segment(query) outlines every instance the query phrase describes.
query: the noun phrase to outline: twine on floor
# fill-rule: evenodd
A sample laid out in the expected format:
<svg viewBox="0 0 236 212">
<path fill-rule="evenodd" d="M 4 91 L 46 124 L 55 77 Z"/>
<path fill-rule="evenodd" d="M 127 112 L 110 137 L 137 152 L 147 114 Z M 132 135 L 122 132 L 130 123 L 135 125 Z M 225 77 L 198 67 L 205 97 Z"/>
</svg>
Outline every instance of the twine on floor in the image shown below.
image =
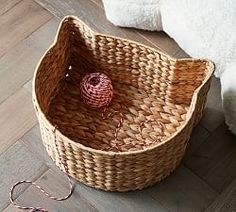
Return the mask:
<svg viewBox="0 0 236 212">
<path fill-rule="evenodd" d="M 51 195 L 40 186 L 38 185 L 34 182 L 26 180 L 16 182 L 11 188 L 10 191 L 9 196 L 10 194 L 10 201 L 13 205 L 16 208 L 24 210 L 28 210 L 32 212 L 47 212 L 50 211 L 41 207 L 25 206 L 20 205 L 14 201 L 13 196 L 14 190 L 18 185 L 23 184 L 28 184 L 32 185 L 45 195 L 47 197 L 53 200 L 58 201 L 62 201 L 66 200 L 72 195 L 73 189 L 73 185 L 71 180 L 69 176 L 66 173 L 69 183 L 69 191 L 67 195 L 63 197 L 56 197 Z M 56 149 L 59 156 L 60 161 L 63 167 L 62 159 L 57 145 L 56 145 Z M 53 132 L 54 133 L 54 137 L 55 145 L 56 143 L 56 131 L 57 127 L 56 125 Z M 65 167 L 64 168 L 65 170 Z"/>
<path fill-rule="evenodd" d="M 120 148 L 118 144 L 118 134 L 123 124 L 124 120 L 124 114 L 121 112 L 116 110 L 112 112 L 107 112 L 108 106 L 112 99 L 113 95 L 113 88 L 110 79 L 106 75 L 99 73 L 93 73 L 85 76 L 81 83 L 81 96 L 86 104 L 91 107 L 96 108 L 101 108 L 101 118 L 104 120 L 117 115 L 119 116 L 119 120 L 114 133 L 114 138 L 116 145 L 116 149 L 120 152 Z M 69 182 L 69 192 L 66 196 L 62 197 L 56 197 L 51 195 L 40 186 L 34 182 L 26 180 L 16 182 L 10 189 L 10 201 L 13 205 L 16 208 L 24 210 L 29 210 L 32 212 L 47 212 L 48 210 L 41 207 L 26 206 L 18 205 L 13 198 L 14 189 L 19 185 L 24 184 L 28 184 L 32 185 L 45 195 L 47 197 L 53 200 L 58 201 L 63 201 L 68 199 L 72 194 L 73 190 L 73 186 L 70 177 L 66 174 L 68 178 Z M 64 168 L 65 174 L 68 170 L 68 166 L 66 170 L 66 168 L 62 161 L 62 158 L 59 151 L 57 142 L 56 135 L 57 126 L 53 129 L 55 147 L 62 167 Z M 146 123 L 150 122 L 152 120 L 147 120 L 140 123 L 139 130 L 142 134 L 142 129 Z M 162 122 L 158 125 L 161 130 L 162 135 L 164 128 Z M 160 134 L 157 138 L 158 140 L 162 138 Z"/>
</svg>

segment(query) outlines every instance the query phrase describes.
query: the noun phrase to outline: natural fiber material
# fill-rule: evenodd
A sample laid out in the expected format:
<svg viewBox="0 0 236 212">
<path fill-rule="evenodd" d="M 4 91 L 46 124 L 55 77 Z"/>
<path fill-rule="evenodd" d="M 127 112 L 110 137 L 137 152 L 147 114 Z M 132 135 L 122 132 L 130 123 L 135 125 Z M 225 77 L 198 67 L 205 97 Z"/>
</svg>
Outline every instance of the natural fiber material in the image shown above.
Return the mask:
<svg viewBox="0 0 236 212">
<path fill-rule="evenodd" d="M 86 105 L 91 106 L 89 107 L 96 108 L 107 107 L 110 103 L 112 99 L 113 93 L 113 89 L 111 81 L 105 74 L 101 73 L 92 73 L 85 75 L 85 76 L 80 83 L 81 97 Z"/>
<path fill-rule="evenodd" d="M 106 190 L 123 191 L 141 189 L 161 180 L 170 174 L 179 164 L 184 154 L 192 130 L 201 118 L 206 100 L 214 67 L 212 62 L 205 60 L 185 59 L 177 60 L 159 51 L 135 42 L 94 32 L 76 17 L 66 17 L 61 23 L 58 34 L 54 44 L 45 54 L 37 67 L 34 79 L 33 99 L 39 121 L 44 144 L 49 154 L 59 167 L 78 180 L 90 186 Z M 86 107 L 80 96 L 81 90 L 78 84 L 89 71 L 105 73 L 111 80 L 114 92 L 114 97 L 106 112 L 114 115 L 102 119 L 100 110 Z M 114 134 L 121 119 L 122 113 L 122 124 L 115 140 Z M 54 135 L 53 126 L 57 126 L 56 134 L 57 140 L 53 140 Z M 60 152 L 61 160 L 56 150 L 57 146 Z"/>
</svg>

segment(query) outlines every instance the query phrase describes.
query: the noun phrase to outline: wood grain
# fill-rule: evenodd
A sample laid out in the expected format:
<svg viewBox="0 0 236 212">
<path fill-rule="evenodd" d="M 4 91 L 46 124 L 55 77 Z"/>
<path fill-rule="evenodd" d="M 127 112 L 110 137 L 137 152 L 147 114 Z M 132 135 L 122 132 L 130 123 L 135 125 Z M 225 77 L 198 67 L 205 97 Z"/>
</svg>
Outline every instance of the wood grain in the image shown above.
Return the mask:
<svg viewBox="0 0 236 212">
<path fill-rule="evenodd" d="M 23 0 L 18 4 L 16 4 L 13 8 L 2 15 L 0 17 L 0 57 L 5 54 L 8 50 L 14 46 L 20 41 L 28 36 L 43 24 L 53 17 L 50 13 L 31 0 Z"/>
<path fill-rule="evenodd" d="M 186 161 L 201 145 L 203 143 L 207 141 L 205 140 L 209 137 L 210 133 L 204 128 L 200 125 L 197 125 L 194 129 L 191 135 L 187 149 L 185 154 L 184 161 Z"/>
<path fill-rule="evenodd" d="M 10 205 L 6 208 L 2 211 L 4 212 L 22 212 L 22 210 L 17 208 L 15 208 L 12 204 Z"/>
<path fill-rule="evenodd" d="M 0 212 L 10 203 L 9 199 L 9 195 L 10 187 L 17 181 L 26 179 L 33 180 L 37 179 L 39 176 L 47 170 L 47 168 L 42 161 L 41 161 L 31 153 L 28 150 L 21 141 L 19 141 L 10 147 L 7 151 L 0 155 L 0 166 L 1 170 L 0 179 Z M 27 186 L 23 186 L 16 190 L 15 194 L 16 197 L 20 195 L 27 187 Z"/>
<path fill-rule="evenodd" d="M 104 6 L 102 0 L 90 0 L 99 6 L 104 9 Z"/>
<path fill-rule="evenodd" d="M 97 32 L 104 33 L 111 35 L 119 36 L 127 39 L 131 39 L 142 43 L 152 47 L 158 48 L 158 46 L 150 42 L 142 36 L 137 33 L 135 29 L 121 28 L 115 26 L 106 19 L 103 9 L 92 1 L 76 0 L 65 1 L 61 0 L 36 0 L 39 4 L 46 8 L 57 17 L 61 18 L 66 15 L 70 15 L 72 14 L 77 16 L 93 29 Z"/>
<path fill-rule="evenodd" d="M 5 13 L 9 10 L 14 6 L 20 2 L 22 0 L 0 0 L 0 6 L 1 4 L 0 11 L 0 15 L 4 14 Z"/>
<path fill-rule="evenodd" d="M 116 192 L 107 192 L 94 189 L 81 184 L 77 183 L 75 189 L 75 195 L 79 197 L 80 196 L 78 194 L 82 193 L 84 197 L 90 201 L 100 212 L 105 212 L 109 211 L 116 212 L 128 212 L 126 211 L 133 212 L 167 212 L 168 210 L 158 201 L 157 201 L 148 194 L 146 190 L 129 192 L 122 193 Z"/>
<path fill-rule="evenodd" d="M 221 124 L 215 131 L 192 155 L 192 156 L 185 161 L 185 163 L 188 167 L 205 181 L 212 187 L 219 192 L 223 191 L 223 190 L 236 176 L 236 153 L 235 155 L 236 149 L 236 140 L 235 136 L 230 132 L 225 124 Z"/>
<path fill-rule="evenodd" d="M 38 124 L 36 125 L 24 135 L 21 139 L 24 143 L 29 149 L 30 151 L 36 155 L 42 160 L 49 166 L 52 168 L 56 166 L 50 157 L 47 153 L 44 146 L 43 145 L 41 136 L 39 126 Z"/>
<path fill-rule="evenodd" d="M 213 78 L 210 90 L 209 91 L 206 105 L 206 109 L 203 117 L 200 123 L 203 126 L 209 131 L 212 132 L 216 130 L 218 126 L 220 126 L 224 121 L 224 115 L 222 107 L 221 93 L 220 80 L 213 77 Z"/>
<path fill-rule="evenodd" d="M 127 28 L 123 28 L 117 27 L 110 23 L 106 18 L 104 12 L 102 1 L 98 0 L 89 1 L 77 0 L 66 1 L 58 0 L 60 1 L 52 0 L 53 1 L 47 0 L 35 0 L 40 4 L 46 8 L 56 16 L 61 18 L 66 15 L 72 14 L 76 15 L 84 21 L 90 26 L 98 32 L 105 33 L 126 38 L 131 39 L 159 49 L 163 51 L 168 53 L 173 56 L 177 55 L 179 58 L 180 51 L 184 52 L 173 39 L 169 37 L 166 33 L 162 32 L 153 32 L 141 30 Z M 184 55 L 182 52 L 182 56 L 188 56 L 186 54 Z"/>
<path fill-rule="evenodd" d="M 0 127 L 1 131 L 0 136 L 0 154 L 6 150 L 6 149 L 12 145 L 30 129 L 35 125 L 37 121 L 35 115 L 32 102 L 31 99 L 31 95 L 26 89 L 22 88 L 22 89 L 18 90 L 15 94 L 11 96 L 5 101 L 0 105 Z"/>
<path fill-rule="evenodd" d="M 235 212 L 236 210 L 236 177 L 229 186 L 221 193 L 219 197 L 217 197 L 213 203 L 207 208 L 206 212 Z"/>
<path fill-rule="evenodd" d="M 175 53 L 174 56 L 174 57 L 179 59 L 182 58 L 189 58 L 190 56 L 183 50 L 181 49 Z"/>
<path fill-rule="evenodd" d="M 23 205 L 38 206 L 42 207 L 46 209 L 51 212 L 67 211 L 72 212 L 96 212 L 98 211 L 89 201 L 84 198 L 83 193 L 79 193 L 75 192 L 68 200 L 60 202 L 54 201 L 47 198 L 37 190 L 33 187 L 31 185 L 28 189 L 17 198 L 17 202 Z M 35 182 L 43 187 L 51 194 L 58 197 L 67 195 L 68 190 L 68 181 L 65 175 L 60 172 L 55 173 L 55 171 L 49 170 Z M 4 211 L 11 211 L 12 205 Z"/>
<path fill-rule="evenodd" d="M 202 211 L 213 201 L 217 194 L 213 189 L 212 189 L 203 181 L 186 168 L 182 165 L 175 173 L 161 183 L 154 186 L 146 191 L 156 200 L 172 212 L 191 212 Z"/>
<path fill-rule="evenodd" d="M 32 79 L 31 79 L 25 83 L 23 87 L 29 91 L 31 94 L 32 92 Z"/>
<path fill-rule="evenodd" d="M 8 51 L 0 60 L 0 67 L 2 67 L 0 70 L 0 83 L 1 87 L 0 92 L 0 103 L 4 101 L 8 97 L 14 93 L 22 86 L 28 81 L 32 78 L 35 68 L 39 60 L 45 51 L 53 41 L 59 21 L 53 18 L 32 34 L 13 48 Z M 0 38 L 1 41 L 1 35 Z"/>
</svg>

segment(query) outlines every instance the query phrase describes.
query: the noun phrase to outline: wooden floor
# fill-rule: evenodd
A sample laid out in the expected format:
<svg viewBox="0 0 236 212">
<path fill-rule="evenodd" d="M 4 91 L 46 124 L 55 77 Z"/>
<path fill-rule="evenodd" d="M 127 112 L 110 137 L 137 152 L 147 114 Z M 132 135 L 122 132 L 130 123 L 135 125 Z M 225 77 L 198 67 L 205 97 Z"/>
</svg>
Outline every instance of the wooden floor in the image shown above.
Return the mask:
<svg viewBox="0 0 236 212">
<path fill-rule="evenodd" d="M 10 204 L 8 195 L 10 187 L 14 182 L 24 179 L 35 180 L 53 194 L 62 195 L 67 192 L 67 182 L 65 176 L 56 168 L 43 148 L 38 125 L 31 102 L 31 82 L 35 66 L 47 47 L 52 43 L 60 19 L 67 14 L 75 14 L 95 30 L 100 32 L 132 39 L 164 51 L 175 57 L 179 58 L 187 56 L 174 41 L 163 32 L 150 32 L 132 29 L 125 29 L 114 26 L 106 20 L 101 0 L 0 0 L 0 118 L 0 211 L 9 212 L 19 211 Z M 123 193 L 104 192 L 87 187 L 77 182 L 72 197 L 68 200 L 60 203 L 47 199 L 30 186 L 22 186 L 16 193 L 17 201 L 22 204 L 46 207 L 51 211 L 75 211 L 128 212 L 177 211 L 181 212 L 214 211 L 236 211 L 236 137 L 229 132 L 225 124 L 221 105 L 219 80 L 214 79 L 209 95 L 205 115 L 192 134 L 189 147 L 181 166 L 169 178 L 158 184 L 142 191 Z"/>
</svg>

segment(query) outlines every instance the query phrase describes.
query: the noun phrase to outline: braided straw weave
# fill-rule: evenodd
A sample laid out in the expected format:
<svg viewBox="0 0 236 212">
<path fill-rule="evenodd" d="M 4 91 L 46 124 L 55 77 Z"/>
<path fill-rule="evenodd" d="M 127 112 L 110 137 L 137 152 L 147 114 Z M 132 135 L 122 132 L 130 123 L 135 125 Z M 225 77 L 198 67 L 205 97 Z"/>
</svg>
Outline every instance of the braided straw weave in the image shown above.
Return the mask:
<svg viewBox="0 0 236 212">
<path fill-rule="evenodd" d="M 105 107 L 109 105 L 112 99 L 113 95 L 113 89 L 111 81 L 105 74 L 101 73 L 91 73 L 84 76 L 80 83 L 80 92 L 82 100 L 83 98 L 84 103 L 93 108 L 98 108 Z"/>
<path fill-rule="evenodd" d="M 214 66 L 211 61 L 203 59 L 175 59 L 153 48 L 128 40 L 102 34 L 96 33 L 74 16 L 68 16 L 61 22 L 56 40 L 42 58 L 35 72 L 33 91 L 33 100 L 40 126 L 43 142 L 48 153 L 58 166 L 71 176 L 90 186 L 105 190 L 124 191 L 139 189 L 149 186 L 167 177 L 179 164 L 184 154 L 191 132 L 202 116 L 206 100 L 206 96 L 209 89 Z M 106 109 L 106 114 L 114 114 L 105 118 L 101 118 L 101 111 L 86 106 L 81 98 L 80 82 L 87 73 L 101 72 L 109 77 L 112 82 L 114 95 L 110 104 Z M 119 125 L 119 131 L 116 139 L 113 135 Z M 54 129 L 57 125 L 56 135 L 57 141 L 54 141 Z M 122 124 L 118 124 L 121 118 L 122 113 Z M 60 153 L 56 152 L 58 147 Z"/>
</svg>

